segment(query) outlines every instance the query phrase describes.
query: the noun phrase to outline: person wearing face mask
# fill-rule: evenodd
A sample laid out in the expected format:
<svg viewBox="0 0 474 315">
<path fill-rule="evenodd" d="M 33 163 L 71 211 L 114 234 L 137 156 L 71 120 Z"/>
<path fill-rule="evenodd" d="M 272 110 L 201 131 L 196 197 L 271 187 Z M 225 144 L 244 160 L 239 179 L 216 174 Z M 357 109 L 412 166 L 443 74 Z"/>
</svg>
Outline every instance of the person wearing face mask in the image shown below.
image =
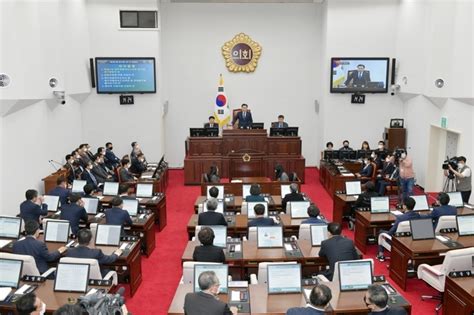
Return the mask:
<svg viewBox="0 0 474 315">
<path fill-rule="evenodd" d="M 87 153 L 87 144 L 81 144 L 79 147 L 78 152 L 80 157 L 79 158 L 80 164 L 85 168 L 90 161 L 91 163 L 91 160 L 88 154 Z"/>
<path fill-rule="evenodd" d="M 121 163 L 122 167 L 120 169 L 119 173 L 121 182 L 125 182 L 134 181 L 138 179 L 129 171 L 129 169 L 131 165 L 130 160 L 126 159 L 122 159 Z"/>
<path fill-rule="evenodd" d="M 67 170 L 68 174 L 67 178 L 68 182 L 68 183 L 72 183 L 74 180 L 78 178 L 78 170 L 75 164 L 75 162 L 74 155 L 70 154 L 68 154 L 65 156 L 66 164 L 62 167 Z"/>
<path fill-rule="evenodd" d="M 50 195 L 54 196 L 58 196 L 61 206 L 66 205 L 68 202 L 68 198 L 71 192 L 67 187 L 67 180 L 64 176 L 59 176 L 56 181 L 57 186 L 49 191 L 47 194 Z"/>
<path fill-rule="evenodd" d="M 375 284 L 369 286 L 366 293 L 364 297 L 364 302 L 370 311 L 369 315 L 406 315 L 407 313 L 405 309 L 401 307 L 393 306 L 388 306 L 388 295 L 385 289 L 380 285 Z"/>
<path fill-rule="evenodd" d="M 353 149 L 349 146 L 349 142 L 348 140 L 344 140 L 343 143 L 343 147 L 342 147 L 338 150 L 343 151 L 352 151 Z"/>
<path fill-rule="evenodd" d="M 364 158 L 364 163 L 359 173 L 355 173 L 355 175 L 357 178 L 368 177 L 372 177 L 373 170 L 373 166 L 371 162 L 371 158 L 366 158 L 365 160 Z"/>
<path fill-rule="evenodd" d="M 15 303 L 17 312 L 18 315 L 42 315 L 46 313 L 46 305 L 41 299 L 36 296 L 34 292 L 33 292 L 22 295 L 18 299 Z"/>
<path fill-rule="evenodd" d="M 376 190 L 379 194 L 381 196 L 385 195 L 385 191 L 386 187 L 390 185 L 393 181 L 398 180 L 398 169 L 395 164 L 395 156 L 390 154 L 386 158 L 382 168 L 381 173 L 377 176 L 376 183 Z"/>
<path fill-rule="evenodd" d="M 84 207 L 84 203 L 82 199 L 80 194 L 71 194 L 70 199 L 71 203 L 62 206 L 60 217 L 61 220 L 66 220 L 70 222 L 71 230 L 72 234 L 76 235 L 79 230 L 79 226 L 80 222 L 87 224 L 88 220 L 88 215 Z"/>
<path fill-rule="evenodd" d="M 330 288 L 323 284 L 319 284 L 312 288 L 309 298 L 308 304 L 304 307 L 294 307 L 287 310 L 286 315 L 322 315 L 326 314 L 326 308 L 331 300 L 332 298 L 332 293 Z"/>
<path fill-rule="evenodd" d="M 132 153 L 131 151 L 130 157 L 132 161 L 137 158 L 139 153 L 143 153 L 138 143 L 139 142 L 133 142 L 131 143 L 132 149 Z"/>
<path fill-rule="evenodd" d="M 106 149 L 105 154 L 107 166 L 108 167 L 111 169 L 112 169 L 120 165 L 120 159 L 114 154 L 113 149 L 113 145 L 111 142 L 107 142 L 106 145 Z"/>
<path fill-rule="evenodd" d="M 404 200 L 409 196 L 413 195 L 413 188 L 415 181 L 415 173 L 413 167 L 413 163 L 412 159 L 408 156 L 405 150 L 401 154 L 399 160 L 399 171 L 400 183 L 402 191 L 402 200 Z"/>
<path fill-rule="evenodd" d="M 466 164 L 466 159 L 463 155 L 457 158 L 458 164 L 458 168 L 456 171 L 449 163 L 449 169 L 454 175 L 456 179 L 456 191 L 461 192 L 462 199 L 464 203 L 469 203 L 469 201 L 472 189 L 472 176 L 471 178 L 472 173 L 470 168 Z M 449 171 L 445 170 L 445 176 L 448 176 L 448 172 Z"/>
<path fill-rule="evenodd" d="M 147 164 L 145 158 L 145 157 L 142 152 L 138 153 L 136 159 L 132 159 L 131 163 L 130 170 L 133 174 L 137 174 L 138 176 L 136 177 L 140 177 L 142 173 L 146 171 L 147 169 Z"/>
<path fill-rule="evenodd" d="M 94 166 L 92 162 L 88 162 L 90 163 L 87 163 L 84 171 L 81 176 L 82 180 L 86 180 L 86 184 L 89 184 L 94 186 L 94 189 L 97 189 L 99 184 L 99 180 L 97 178 L 93 173 L 92 170 Z"/>
<path fill-rule="evenodd" d="M 209 315 L 228 315 L 237 314 L 238 310 L 235 306 L 231 307 L 226 303 L 219 300 L 218 297 L 220 282 L 214 271 L 203 271 L 198 278 L 198 284 L 201 291 L 194 293 L 187 293 L 185 297 L 184 306 L 184 312 L 188 315 L 200 315 L 204 314 Z"/>
<path fill-rule="evenodd" d="M 386 158 L 388 153 L 386 149 L 385 148 L 385 143 L 384 141 L 380 141 L 379 140 L 377 149 L 373 152 L 375 157 L 375 161 L 378 169 L 381 169 Z"/>
<path fill-rule="evenodd" d="M 96 178 L 98 183 L 101 184 L 108 180 L 112 180 L 112 176 L 106 172 L 106 170 L 100 165 L 102 161 L 103 157 L 99 155 L 95 155 L 92 169 L 92 173 Z"/>
<path fill-rule="evenodd" d="M 211 183 L 219 183 L 220 181 L 220 179 L 217 166 L 213 165 L 210 168 L 209 172 L 207 174 L 208 181 Z"/>
</svg>

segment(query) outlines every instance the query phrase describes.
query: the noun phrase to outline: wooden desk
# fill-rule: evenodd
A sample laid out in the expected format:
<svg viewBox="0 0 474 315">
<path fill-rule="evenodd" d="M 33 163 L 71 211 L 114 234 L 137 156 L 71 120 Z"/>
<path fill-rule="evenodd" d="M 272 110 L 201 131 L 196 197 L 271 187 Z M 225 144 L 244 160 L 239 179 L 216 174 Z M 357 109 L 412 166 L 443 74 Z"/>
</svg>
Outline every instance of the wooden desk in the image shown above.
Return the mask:
<svg viewBox="0 0 474 315">
<path fill-rule="evenodd" d="M 345 191 L 345 182 L 350 180 L 354 180 L 357 178 L 354 176 L 345 176 L 341 175 L 336 166 L 329 162 L 321 159 L 320 164 L 320 181 L 323 186 L 332 197 L 337 191 Z M 357 161 L 353 162 L 345 161 L 340 161 L 341 165 L 345 167 L 348 170 L 353 173 L 359 172 L 361 168 L 361 163 Z"/>
<path fill-rule="evenodd" d="M 65 304 L 69 304 L 71 299 L 76 300 L 81 296 L 85 294 L 81 293 L 61 292 L 54 292 L 54 280 L 46 280 L 45 282 L 41 283 L 25 282 L 21 281 L 20 285 L 27 284 L 32 285 L 30 284 L 38 285 L 37 289 L 34 291 L 35 295 L 43 301 L 46 305 L 46 314 L 51 314 Z M 0 303 L 0 314 L 4 314 L 9 312 L 13 312 L 17 309 L 14 303 L 6 304 Z M 111 289 L 111 286 L 88 286 L 88 291 L 92 288 L 103 289 L 107 292 Z"/>
<path fill-rule="evenodd" d="M 250 130 L 233 129 L 223 130 L 222 137 L 188 137 L 186 141 L 186 155 L 184 163 L 185 175 L 185 184 L 200 184 L 202 174 L 207 172 L 212 164 L 219 168 L 221 177 L 228 178 L 255 176 L 274 177 L 274 168 L 278 163 L 288 172 L 296 172 L 298 176 L 304 182 L 305 159 L 301 154 L 302 141 L 300 137 L 269 137 L 266 130 Z M 244 155 L 250 155 L 250 161 L 244 161 Z"/>
<path fill-rule="evenodd" d="M 232 200 L 228 201 L 225 201 L 226 205 L 226 211 L 229 212 L 240 212 L 243 200 L 243 197 L 239 196 L 234 196 Z M 268 203 L 269 211 L 274 211 L 281 210 L 282 199 L 280 195 L 272 195 Z M 199 205 L 203 203 L 207 200 L 207 196 L 198 196 L 196 200 L 194 205 L 195 211 L 195 213 L 198 213 L 198 209 Z"/>
<path fill-rule="evenodd" d="M 239 214 L 231 216 L 226 216 L 227 221 L 228 225 L 227 231 L 227 235 L 234 238 L 242 238 L 243 236 L 247 236 L 248 232 L 248 219 L 247 215 L 242 215 Z M 188 221 L 187 230 L 190 241 L 194 235 L 195 237 L 195 229 L 197 225 L 198 219 L 198 215 L 194 213 Z"/>
<path fill-rule="evenodd" d="M 252 314 L 261 314 L 284 315 L 289 308 L 296 307 L 304 307 L 307 303 L 303 293 L 291 294 L 279 294 L 269 295 L 267 289 L 267 284 L 249 285 L 250 299 L 250 305 Z M 340 292 L 338 282 L 325 282 L 323 283 L 331 289 L 332 297 L 330 304 L 327 308 L 327 314 L 367 314 L 368 310 L 363 299 L 366 291 Z M 395 295 L 396 303 L 391 305 L 401 306 L 405 308 L 410 315 L 411 313 L 411 305 L 400 295 Z M 310 290 L 311 287 L 304 287 Z"/>
<path fill-rule="evenodd" d="M 403 290 L 406 290 L 408 260 L 412 260 L 416 270 L 418 265 L 422 263 L 427 263 L 431 265 L 442 263 L 444 256 L 439 255 L 455 248 L 449 248 L 436 239 L 424 240 L 414 240 L 410 237 L 392 237 L 392 243 L 391 258 L 390 262 L 389 275 Z M 465 247 L 470 247 L 474 246 L 474 236 L 468 236 L 458 237 L 458 233 L 447 233 L 446 236 L 450 237 L 453 241 L 457 241 Z"/>
<path fill-rule="evenodd" d="M 456 278 L 446 277 L 445 288 L 443 299 L 443 315 L 472 315 L 474 312 L 474 278 Z"/>
<path fill-rule="evenodd" d="M 57 186 L 57 179 L 62 176 L 63 177 L 67 178 L 68 174 L 68 170 L 62 168 L 42 179 L 44 183 L 44 190 L 45 194 Z"/>
<path fill-rule="evenodd" d="M 332 221 L 335 222 L 342 224 L 342 220 L 344 215 L 349 213 L 350 211 L 350 207 L 357 199 L 357 197 L 353 196 L 348 196 L 344 194 L 334 194 L 333 197 L 333 217 Z"/>
<path fill-rule="evenodd" d="M 250 180 L 250 178 L 247 178 L 248 182 L 246 183 L 220 183 L 216 184 L 206 183 L 201 183 L 201 196 L 207 196 L 207 187 L 215 185 L 216 186 L 224 186 L 224 194 L 230 194 L 236 196 L 242 196 L 243 193 L 242 188 L 243 184 L 250 184 L 254 183 L 260 185 L 261 191 L 264 194 L 269 194 L 273 196 L 281 196 L 281 185 L 295 183 L 298 185 L 298 189 L 300 190 L 301 181 L 289 182 L 271 181 L 265 180 L 267 181 L 259 180 Z M 260 179 L 258 178 L 252 178 L 255 179 Z"/>
<path fill-rule="evenodd" d="M 156 193 L 165 193 L 168 185 L 169 174 L 169 170 L 167 166 L 162 169 L 162 170 L 158 171 L 158 178 L 150 178 L 148 177 L 153 175 L 155 170 L 145 171 L 147 172 L 142 173 L 140 178 L 137 183 L 153 183 L 153 191 Z"/>
</svg>

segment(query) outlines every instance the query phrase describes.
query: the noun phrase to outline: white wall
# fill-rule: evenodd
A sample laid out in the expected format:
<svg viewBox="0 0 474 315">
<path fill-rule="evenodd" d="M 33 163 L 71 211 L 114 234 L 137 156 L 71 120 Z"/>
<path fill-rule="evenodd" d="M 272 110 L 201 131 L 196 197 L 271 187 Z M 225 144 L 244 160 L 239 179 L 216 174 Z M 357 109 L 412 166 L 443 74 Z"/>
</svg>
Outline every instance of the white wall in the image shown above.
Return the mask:
<svg viewBox="0 0 474 315">
<path fill-rule="evenodd" d="M 332 0 L 326 2 L 325 32 L 323 37 L 325 50 L 321 61 L 323 69 L 322 74 L 323 93 L 322 100 L 322 110 L 323 132 L 318 150 L 323 150 L 326 142 L 332 141 L 337 149 L 346 138 L 354 149 L 361 147 L 362 141 L 367 140 L 372 148 L 376 147 L 378 141 L 382 140 L 384 128 L 388 126 L 391 118 L 403 117 L 402 102 L 396 97 L 386 94 L 366 94 L 366 104 L 351 104 L 351 94 L 333 94 L 329 93 L 330 85 L 331 57 L 392 57 L 395 50 L 395 40 L 393 36 L 396 30 L 397 9 L 399 1 L 395 0 L 385 1 L 364 1 Z"/>
<path fill-rule="evenodd" d="M 184 142 L 189 133 L 189 127 L 202 125 L 213 112 L 219 73 L 224 74 L 225 88 L 231 108 L 238 108 L 244 102 L 250 105 L 255 122 L 264 122 L 266 127 L 280 114 L 284 114 L 290 125 L 299 126 L 303 142 L 303 154 L 307 160 L 307 165 L 316 165 L 316 144 L 319 140 L 316 127 L 317 117 L 314 108 L 314 100 L 319 99 L 321 82 L 319 78 L 321 62 L 321 47 L 320 6 L 315 4 L 190 4 L 164 3 L 162 9 L 162 29 L 164 73 L 164 100 L 169 100 L 169 111 L 166 117 L 166 154 L 172 166 L 182 166 L 184 157 Z M 221 52 L 221 46 L 240 32 L 246 33 L 262 46 L 262 54 L 256 71 L 250 74 L 242 73 L 228 73 Z"/>
<path fill-rule="evenodd" d="M 87 4 L 87 18 L 90 29 L 89 38 L 91 50 L 90 57 L 155 57 L 157 73 L 157 94 L 135 95 L 135 105 L 122 106 L 119 102 L 119 95 L 111 95 L 97 94 L 94 89 L 82 105 L 82 138 L 94 147 L 103 146 L 109 141 L 114 142 L 114 152 L 119 156 L 130 153 L 131 149 L 130 143 L 137 140 L 141 145 L 149 161 L 158 161 L 163 153 L 163 133 L 161 92 L 162 88 L 161 74 L 163 68 L 159 51 L 159 40 L 160 32 L 155 30 L 119 30 L 119 9 L 150 10 L 158 10 L 158 5 L 156 0 L 127 1 L 123 0 L 89 0 Z"/>
</svg>

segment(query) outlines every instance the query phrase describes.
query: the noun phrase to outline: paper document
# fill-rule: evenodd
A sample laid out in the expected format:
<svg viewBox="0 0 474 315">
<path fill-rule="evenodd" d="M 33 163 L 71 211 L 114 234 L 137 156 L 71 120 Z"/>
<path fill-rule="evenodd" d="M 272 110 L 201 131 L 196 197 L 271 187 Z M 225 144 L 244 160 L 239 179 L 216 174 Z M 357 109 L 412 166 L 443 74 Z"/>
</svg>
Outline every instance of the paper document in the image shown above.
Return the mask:
<svg viewBox="0 0 474 315">
<path fill-rule="evenodd" d="M 12 290 L 11 288 L 7 287 L 0 287 L 0 301 L 4 301 L 8 295 L 9 295 Z"/>
<path fill-rule="evenodd" d="M 404 214 L 402 212 L 398 210 L 393 210 L 395 211 L 391 211 L 392 214 L 398 216 Z"/>
<path fill-rule="evenodd" d="M 231 294 L 231 301 L 240 301 L 240 291 L 232 291 Z"/>
<path fill-rule="evenodd" d="M 11 244 L 11 240 L 0 240 L 0 248 L 2 248 L 9 244 L 10 242 Z"/>
<path fill-rule="evenodd" d="M 129 243 L 128 242 L 124 242 L 120 247 L 121 250 L 125 250 Z"/>
<path fill-rule="evenodd" d="M 285 243 L 284 246 L 286 251 L 292 251 L 293 249 L 292 245 L 288 243 Z"/>
<path fill-rule="evenodd" d="M 444 242 L 449 242 L 447 241 L 451 240 L 446 237 L 441 235 L 437 235 L 436 237 L 439 241 Z"/>
<path fill-rule="evenodd" d="M 235 287 L 244 288 L 248 287 L 248 282 L 246 281 L 230 281 L 228 284 L 229 287 Z"/>
<path fill-rule="evenodd" d="M 347 177 L 351 177 L 354 175 L 351 173 L 343 173 L 340 175 Z"/>
<path fill-rule="evenodd" d="M 306 299 L 309 300 L 309 299 L 312 289 L 305 289 L 307 288 L 303 289 L 304 293 Z"/>
<path fill-rule="evenodd" d="M 237 244 L 236 246 L 235 244 L 235 252 L 241 252 L 241 244 Z"/>
<path fill-rule="evenodd" d="M 25 284 L 19 288 L 15 293 L 16 295 L 20 295 L 24 294 L 26 290 L 27 290 L 32 286 Z"/>
</svg>

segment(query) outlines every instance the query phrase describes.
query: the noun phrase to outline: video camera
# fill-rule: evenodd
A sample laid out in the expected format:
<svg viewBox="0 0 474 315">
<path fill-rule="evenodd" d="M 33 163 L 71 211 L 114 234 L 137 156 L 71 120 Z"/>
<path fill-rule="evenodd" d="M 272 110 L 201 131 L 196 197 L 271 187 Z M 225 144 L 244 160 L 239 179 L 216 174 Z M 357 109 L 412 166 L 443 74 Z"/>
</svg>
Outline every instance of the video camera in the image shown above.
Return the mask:
<svg viewBox="0 0 474 315">
<path fill-rule="evenodd" d="M 122 306 L 124 302 L 123 294 L 126 290 L 122 287 L 117 290 L 117 292 L 115 295 L 111 294 L 105 294 L 100 290 L 92 294 L 81 296 L 79 300 L 81 307 L 90 315 L 123 315 Z"/>
<path fill-rule="evenodd" d="M 458 170 L 457 169 L 458 158 L 456 157 L 449 158 L 447 155 L 447 159 L 443 162 L 442 167 L 443 170 L 448 170 L 449 168 L 449 164 L 454 170 Z"/>
</svg>

